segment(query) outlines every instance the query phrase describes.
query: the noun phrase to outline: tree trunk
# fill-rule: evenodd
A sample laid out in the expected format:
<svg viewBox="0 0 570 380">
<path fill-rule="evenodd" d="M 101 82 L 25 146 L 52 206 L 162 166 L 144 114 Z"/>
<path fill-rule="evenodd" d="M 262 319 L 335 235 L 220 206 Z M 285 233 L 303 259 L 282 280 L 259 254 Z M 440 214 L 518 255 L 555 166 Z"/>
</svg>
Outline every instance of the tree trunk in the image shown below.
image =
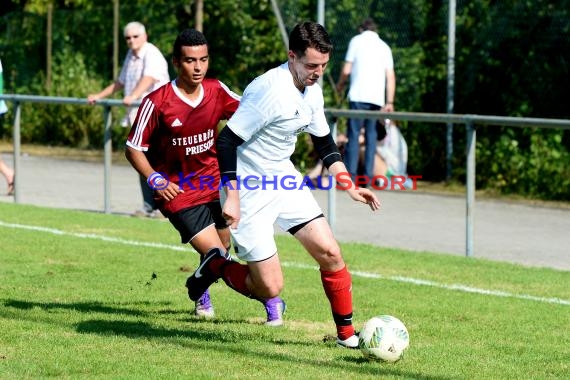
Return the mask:
<svg viewBox="0 0 570 380">
<path fill-rule="evenodd" d="M 201 32 L 203 32 L 203 0 L 196 0 L 195 21 L 195 29 Z"/>
</svg>

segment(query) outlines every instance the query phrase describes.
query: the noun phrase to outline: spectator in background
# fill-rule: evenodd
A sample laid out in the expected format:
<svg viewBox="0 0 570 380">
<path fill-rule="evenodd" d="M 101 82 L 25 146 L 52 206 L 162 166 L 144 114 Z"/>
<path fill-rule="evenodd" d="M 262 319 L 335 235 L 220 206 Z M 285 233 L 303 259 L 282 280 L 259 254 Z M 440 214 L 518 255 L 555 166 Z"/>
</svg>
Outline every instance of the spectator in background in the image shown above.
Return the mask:
<svg viewBox="0 0 570 380">
<path fill-rule="evenodd" d="M 408 146 L 396 122 L 386 119 L 381 122 L 377 123 L 377 127 L 386 130 L 378 132 L 379 138 L 377 143 L 374 167 L 374 176 L 385 176 L 389 181 L 392 176 L 407 176 Z"/>
<path fill-rule="evenodd" d="M 0 158 L 0 173 L 5 177 L 7 184 L 7 191 L 6 195 L 11 197 L 14 193 L 14 171 L 9 167 L 6 164 L 3 160 L 1 156 Z"/>
<path fill-rule="evenodd" d="M 1 156 L 0 157 L 0 173 L 5 177 L 7 184 L 7 193 L 6 195 L 10 196 L 14 194 L 14 172 L 11 168 L 6 165 Z M 7 112 L 7 108 L 6 104 L 4 100 L 0 100 L 0 117 L 3 117 L 3 114 Z M 3 92 L 3 72 L 1 60 L 0 61 L 0 94 L 4 93 Z"/>
<path fill-rule="evenodd" d="M 375 186 L 388 190 L 399 187 L 390 184 L 384 185 L 385 180 L 390 181 L 393 176 L 403 177 L 407 177 L 407 172 L 408 150 L 407 144 L 396 122 L 389 119 L 379 120 L 376 124 L 378 139 L 376 145 L 376 150 L 374 158 L 373 178 L 377 180 Z M 315 187 L 321 186 L 325 188 L 329 186 L 329 173 L 323 166 L 320 160 L 307 174 Z M 359 147 L 359 153 L 358 172 L 364 166 L 365 138 L 361 132 L 358 139 Z M 336 142 L 340 152 L 344 152 L 348 141 L 346 135 L 338 133 Z M 403 184 L 405 188 L 411 188 L 412 184 L 411 179 L 407 178 Z"/>
<path fill-rule="evenodd" d="M 385 112 L 393 112 L 396 83 L 392 53 L 390 48 L 379 36 L 376 31 L 376 26 L 372 18 L 367 18 L 359 27 L 359 34 L 352 38 L 349 44 L 345 59 L 337 85 L 337 92 L 342 93 L 346 82 L 350 76 L 350 85 L 348 95 L 350 109 L 357 110 L 381 110 Z M 364 175 L 371 179 L 374 174 L 374 166 L 377 138 L 376 119 L 350 119 L 347 128 L 347 136 L 348 140 L 345 153 L 345 161 L 348 171 L 354 179 L 357 174 L 359 157 L 359 136 L 363 127 L 365 140 Z"/>
<path fill-rule="evenodd" d="M 120 75 L 115 81 L 98 93 L 88 95 L 88 103 L 93 104 L 98 100 L 109 96 L 118 91 L 123 90 L 124 94 L 123 103 L 128 106 L 141 99 L 152 91 L 169 82 L 168 64 L 163 55 L 157 47 L 148 41 L 145 26 L 139 22 L 130 22 L 124 28 L 124 37 L 129 48 Z M 140 177 L 140 184 L 143 197 L 143 208 L 135 212 L 134 216 L 162 217 L 154 199 L 154 193 L 146 183 L 146 178 Z M 137 107 L 129 107 L 127 114 L 120 124 L 124 127 L 130 127 L 134 122 L 137 112 Z"/>
</svg>

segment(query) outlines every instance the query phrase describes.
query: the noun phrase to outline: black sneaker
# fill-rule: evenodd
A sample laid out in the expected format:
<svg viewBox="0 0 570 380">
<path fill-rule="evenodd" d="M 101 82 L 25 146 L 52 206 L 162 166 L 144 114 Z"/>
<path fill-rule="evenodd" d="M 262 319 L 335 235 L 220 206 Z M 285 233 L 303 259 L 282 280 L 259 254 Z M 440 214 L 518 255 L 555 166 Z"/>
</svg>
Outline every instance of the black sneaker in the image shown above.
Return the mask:
<svg viewBox="0 0 570 380">
<path fill-rule="evenodd" d="M 220 258 L 225 260 L 229 259 L 228 255 L 218 248 L 212 248 L 203 258 L 199 266 L 193 274 L 187 279 L 186 284 L 188 291 L 189 298 L 193 301 L 197 301 L 211 285 L 219 279 L 219 276 L 215 276 L 212 272 L 209 267 L 210 262 L 216 258 Z"/>
</svg>

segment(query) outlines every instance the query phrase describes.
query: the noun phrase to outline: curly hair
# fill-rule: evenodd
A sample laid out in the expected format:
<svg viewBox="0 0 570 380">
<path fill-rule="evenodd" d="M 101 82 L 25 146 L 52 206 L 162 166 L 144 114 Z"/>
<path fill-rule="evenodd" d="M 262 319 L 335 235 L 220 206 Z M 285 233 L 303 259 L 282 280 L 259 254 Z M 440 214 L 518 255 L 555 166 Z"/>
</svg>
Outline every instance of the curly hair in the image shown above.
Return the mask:
<svg viewBox="0 0 570 380">
<path fill-rule="evenodd" d="M 209 45 L 204 35 L 200 32 L 195 29 L 189 28 L 182 31 L 177 37 L 174 43 L 173 48 L 173 57 L 176 59 L 180 59 L 182 54 L 181 50 L 182 46 L 190 46 Z"/>
</svg>

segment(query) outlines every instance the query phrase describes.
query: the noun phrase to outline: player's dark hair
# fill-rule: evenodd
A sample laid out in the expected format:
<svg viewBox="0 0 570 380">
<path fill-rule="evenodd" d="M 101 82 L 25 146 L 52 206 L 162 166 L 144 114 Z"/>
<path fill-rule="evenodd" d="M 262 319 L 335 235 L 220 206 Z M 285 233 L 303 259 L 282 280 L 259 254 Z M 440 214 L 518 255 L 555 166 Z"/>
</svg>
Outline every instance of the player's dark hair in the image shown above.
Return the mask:
<svg viewBox="0 0 570 380">
<path fill-rule="evenodd" d="M 189 28 L 182 31 L 177 37 L 174 43 L 173 48 L 173 57 L 176 59 L 180 59 L 182 54 L 181 50 L 182 46 L 190 46 L 209 45 L 204 35 L 200 32 L 195 29 Z"/>
<path fill-rule="evenodd" d="M 377 29 L 377 27 L 373 19 L 371 18 L 367 18 L 360 24 L 359 29 L 359 31 L 376 31 Z"/>
<path fill-rule="evenodd" d="M 327 32 L 323 26 L 315 22 L 307 21 L 296 25 L 289 35 L 289 50 L 293 51 L 296 55 L 301 57 L 305 55 L 307 48 L 313 48 L 322 53 L 328 53 L 332 52 L 333 46 L 329 36 Z"/>
</svg>

